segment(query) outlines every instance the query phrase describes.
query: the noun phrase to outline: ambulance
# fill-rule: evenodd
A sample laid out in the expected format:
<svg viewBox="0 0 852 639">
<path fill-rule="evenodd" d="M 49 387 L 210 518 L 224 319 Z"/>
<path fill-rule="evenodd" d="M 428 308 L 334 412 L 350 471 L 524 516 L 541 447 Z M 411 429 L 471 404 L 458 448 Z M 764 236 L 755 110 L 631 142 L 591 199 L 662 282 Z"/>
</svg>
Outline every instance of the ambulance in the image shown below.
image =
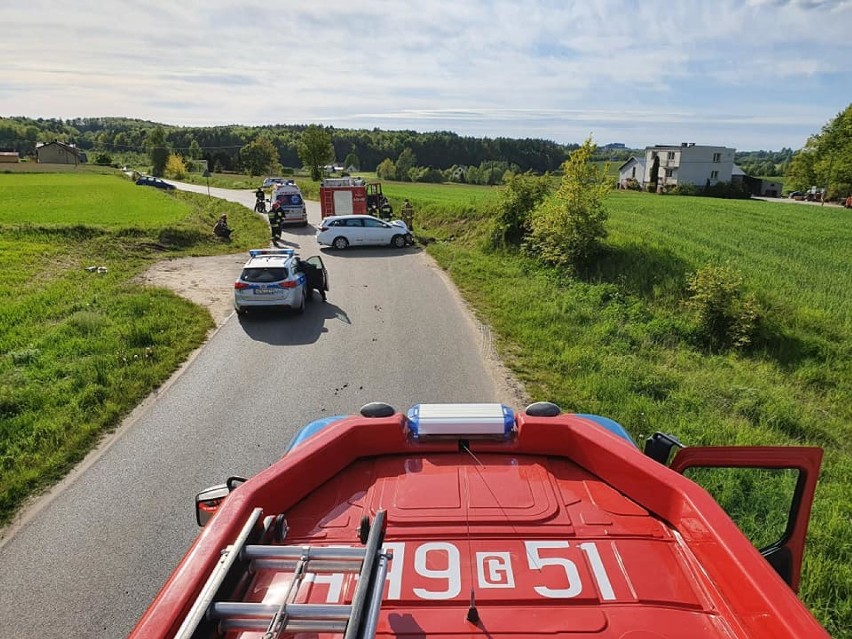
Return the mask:
<svg viewBox="0 0 852 639">
<path fill-rule="evenodd" d="M 292 180 L 288 180 L 287 182 L 277 185 L 273 191 L 271 199 L 273 208 L 277 202 L 283 212 L 283 224 L 294 224 L 302 226 L 307 226 L 308 222 L 307 217 L 306 206 L 299 187 Z"/>
</svg>

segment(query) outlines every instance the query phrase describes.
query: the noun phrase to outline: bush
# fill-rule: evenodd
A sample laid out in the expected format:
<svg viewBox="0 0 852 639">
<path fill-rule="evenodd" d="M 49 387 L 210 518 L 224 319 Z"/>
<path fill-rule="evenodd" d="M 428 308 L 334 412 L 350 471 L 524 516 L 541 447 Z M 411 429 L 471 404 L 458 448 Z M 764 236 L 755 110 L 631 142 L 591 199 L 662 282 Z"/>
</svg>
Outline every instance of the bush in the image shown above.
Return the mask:
<svg viewBox="0 0 852 639">
<path fill-rule="evenodd" d="M 744 293 L 742 275 L 729 265 L 719 266 L 709 264 L 700 269 L 689 278 L 688 288 L 691 294 L 687 305 L 697 314 L 698 337 L 703 343 L 711 348 L 746 348 L 751 342 L 760 324 L 760 313 L 758 304 L 753 294 Z"/>
<path fill-rule="evenodd" d="M 714 185 L 709 185 L 705 186 L 701 194 L 707 197 L 712 197 L 730 199 L 750 199 L 751 195 L 750 191 L 743 184 L 728 182 L 720 182 Z"/>
<path fill-rule="evenodd" d="M 698 187 L 693 184 L 689 183 L 682 184 L 678 184 L 672 189 L 671 193 L 675 195 L 686 196 L 695 196 L 699 195 L 699 191 Z"/>
<path fill-rule="evenodd" d="M 442 183 L 444 180 L 444 175 L 440 170 L 430 167 L 414 167 L 410 170 L 411 181 L 425 183 Z"/>
<path fill-rule="evenodd" d="M 165 176 L 172 179 L 181 180 L 185 179 L 187 172 L 186 166 L 182 158 L 178 155 L 174 154 L 170 154 L 166 163 L 164 172 Z"/>
<path fill-rule="evenodd" d="M 594 165 L 590 159 L 596 148 L 589 137 L 570 157 L 562 166 L 563 176 L 559 189 L 553 197 L 543 203 L 530 217 L 530 233 L 524 245 L 526 252 L 547 264 L 572 270 L 583 265 L 601 249 L 601 241 L 608 235 L 604 225 L 608 217 L 603 201 L 612 187 L 611 180 L 607 174 L 607 167 Z"/>
<path fill-rule="evenodd" d="M 549 174 L 538 178 L 531 173 L 517 175 L 511 175 L 506 183 L 506 188 L 501 190 L 497 214 L 492 232 L 490 243 L 493 248 L 512 246 L 519 247 L 530 231 L 529 224 L 529 216 L 551 191 L 551 182 Z"/>
</svg>

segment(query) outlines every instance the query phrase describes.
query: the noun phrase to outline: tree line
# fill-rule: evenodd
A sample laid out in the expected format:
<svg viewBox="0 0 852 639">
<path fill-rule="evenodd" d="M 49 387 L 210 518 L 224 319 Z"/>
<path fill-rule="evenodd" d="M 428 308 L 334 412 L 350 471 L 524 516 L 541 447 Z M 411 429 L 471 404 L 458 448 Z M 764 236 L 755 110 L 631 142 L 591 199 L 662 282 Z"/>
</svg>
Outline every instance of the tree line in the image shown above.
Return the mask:
<svg viewBox="0 0 852 639">
<path fill-rule="evenodd" d="M 73 144 L 91 154 L 108 154 L 120 161 L 135 154 L 149 154 L 153 141 L 160 142 L 158 128 L 164 132 L 166 149 L 187 158 L 206 160 L 211 170 L 238 171 L 244 168 L 240 150 L 260 138 L 269 140 L 277 152 L 280 165 L 287 167 L 301 167 L 300 141 L 306 131 L 315 129 L 317 125 L 292 125 L 193 127 L 180 127 L 127 118 L 34 119 L 22 117 L 0 118 L 0 148 L 17 151 L 25 156 L 34 154 L 37 143 L 57 140 Z M 544 139 L 475 138 L 444 131 L 423 133 L 407 130 L 395 131 L 318 127 L 331 136 L 334 160 L 340 164 L 348 157 L 357 159 L 359 171 L 374 171 L 386 158 L 396 162 L 406 149 L 417 158 L 418 166 L 444 170 L 457 166 L 479 165 L 486 160 L 517 166 L 522 171 L 548 172 L 556 171 L 578 145 L 558 143 Z"/>
<path fill-rule="evenodd" d="M 810 137 L 803 148 L 794 155 L 787 173 L 785 186 L 797 190 L 806 190 L 814 186 L 825 189 L 825 198 L 831 200 L 852 196 L 852 103 L 822 128 L 821 132 Z"/>
<path fill-rule="evenodd" d="M 323 162 L 366 172 L 376 171 L 383 179 L 430 182 L 454 181 L 481 184 L 502 184 L 509 176 L 530 171 L 538 174 L 555 173 L 580 145 L 560 144 L 546 139 L 476 138 L 445 131 L 420 133 L 412 130 L 344 129 L 314 125 L 295 125 L 180 127 L 131 118 L 45 118 L 0 117 L 0 150 L 16 151 L 24 156 L 33 156 L 37 143 L 57 140 L 70 143 L 90 153 L 97 163 L 146 164 L 150 159 L 157 173 L 171 160 L 177 167 L 202 159 L 212 171 L 244 171 L 255 175 L 285 167 L 308 167 L 315 178 Z M 810 138 L 801 150 L 736 152 L 735 161 L 749 176 L 785 176 L 787 188 L 804 189 L 814 186 L 825 188 L 832 199 L 852 193 L 852 104 Z M 636 149 L 601 147 L 593 150 L 589 160 L 618 163 L 645 151 Z"/>
</svg>

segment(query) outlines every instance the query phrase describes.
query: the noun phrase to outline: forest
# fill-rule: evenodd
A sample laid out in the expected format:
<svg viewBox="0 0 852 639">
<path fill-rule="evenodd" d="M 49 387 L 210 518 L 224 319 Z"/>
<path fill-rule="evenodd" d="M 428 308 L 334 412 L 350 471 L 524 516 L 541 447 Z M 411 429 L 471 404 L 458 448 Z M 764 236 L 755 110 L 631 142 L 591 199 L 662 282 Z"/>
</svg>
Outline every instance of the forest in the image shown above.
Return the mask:
<svg viewBox="0 0 852 639">
<path fill-rule="evenodd" d="M 170 149 L 190 158 L 207 160 L 210 167 L 226 171 L 241 170 L 239 150 L 260 135 L 268 137 L 277 149 L 282 167 L 299 167 L 298 139 L 307 126 L 295 125 L 195 127 L 175 127 L 142 120 L 119 118 L 36 119 L 15 117 L 0 119 L 0 150 L 16 151 L 23 156 L 34 155 L 36 143 L 57 140 L 73 144 L 88 152 L 101 152 L 122 163 L 129 156 L 148 153 L 150 137 L 158 125 L 164 128 Z M 484 163 L 493 162 L 541 173 L 556 170 L 579 144 L 565 145 L 542 139 L 479 138 L 460 136 L 451 132 L 418 133 L 414 131 L 353 130 L 328 127 L 339 163 L 353 154 L 359 161 L 359 170 L 374 171 L 384 159 L 396 160 L 407 147 L 414 153 L 418 166 L 431 167 L 442 171 L 455 166 L 478 166 Z M 791 148 L 778 151 L 749 151 L 736 153 L 736 162 L 750 175 L 772 176 L 783 175 L 793 155 Z M 603 147 L 597 150 L 596 160 L 621 164 L 632 155 L 641 154 L 641 149 Z"/>
<path fill-rule="evenodd" d="M 23 156 L 33 156 L 37 143 L 57 140 L 73 144 L 91 154 L 106 153 L 119 160 L 130 154 L 148 154 L 150 137 L 158 127 L 164 128 L 169 149 L 192 159 L 205 159 L 212 170 L 233 171 L 241 169 L 239 151 L 260 136 L 268 138 L 278 151 L 280 164 L 285 167 L 301 167 L 298 146 L 300 137 L 309 125 L 180 127 L 133 119 L 116 118 L 38 119 L 15 117 L 0 119 L 0 148 L 18 152 Z M 361 171 L 373 171 L 385 159 L 395 160 L 407 149 L 414 153 L 417 165 L 444 170 L 454 166 L 480 165 L 484 161 L 502 162 L 525 171 L 543 172 L 556 171 L 578 145 L 565 145 L 542 139 L 480 138 L 468 137 L 445 131 L 422 133 L 408 130 L 392 131 L 322 127 L 331 135 L 335 156 L 341 164 L 347 156 L 356 156 Z"/>
<path fill-rule="evenodd" d="M 89 161 L 100 164 L 146 165 L 152 148 L 164 142 L 168 151 L 189 160 L 204 160 L 213 172 L 243 171 L 246 167 L 243 148 L 259 140 L 269 141 L 278 157 L 278 164 L 285 169 L 301 167 L 300 144 L 306 131 L 319 128 L 330 138 L 332 161 L 347 168 L 352 165 L 359 171 L 384 173 L 385 177 L 416 181 L 464 181 L 487 184 L 501 183 L 505 174 L 531 171 L 538 174 L 557 171 L 579 144 L 561 144 L 547 139 L 479 138 L 459 135 L 451 131 L 418 132 L 410 130 L 348 129 L 310 125 L 293 125 L 182 127 L 129 118 L 52 118 L 0 117 L 0 150 L 15 151 L 25 158 L 34 156 L 36 144 L 56 140 L 73 144 L 87 152 Z M 802 149 L 736 151 L 735 162 L 746 174 L 758 177 L 785 177 L 785 187 L 804 190 L 814 185 L 825 187 L 830 197 L 846 196 L 852 188 L 852 108 L 851 104 L 805 142 Z M 643 150 L 609 145 L 596 149 L 592 159 L 617 166 L 633 155 L 643 154 Z M 401 162 L 407 170 L 398 170 Z"/>
</svg>

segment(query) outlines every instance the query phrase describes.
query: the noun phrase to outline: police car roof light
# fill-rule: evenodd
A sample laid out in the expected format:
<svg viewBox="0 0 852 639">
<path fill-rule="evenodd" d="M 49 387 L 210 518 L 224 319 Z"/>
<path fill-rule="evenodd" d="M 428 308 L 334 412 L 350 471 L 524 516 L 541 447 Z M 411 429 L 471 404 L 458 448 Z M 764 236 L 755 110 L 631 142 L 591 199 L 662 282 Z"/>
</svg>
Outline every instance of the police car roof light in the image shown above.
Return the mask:
<svg viewBox="0 0 852 639">
<path fill-rule="evenodd" d="M 515 419 L 512 409 L 500 403 L 481 403 L 461 404 L 452 403 L 448 404 L 417 404 L 407 412 L 408 429 L 414 439 L 435 437 L 484 438 L 510 439 L 514 431 Z"/>
<path fill-rule="evenodd" d="M 282 256 L 295 255 L 295 249 L 252 249 L 248 251 L 251 258 L 262 256 L 276 256 L 274 255 Z"/>
</svg>

